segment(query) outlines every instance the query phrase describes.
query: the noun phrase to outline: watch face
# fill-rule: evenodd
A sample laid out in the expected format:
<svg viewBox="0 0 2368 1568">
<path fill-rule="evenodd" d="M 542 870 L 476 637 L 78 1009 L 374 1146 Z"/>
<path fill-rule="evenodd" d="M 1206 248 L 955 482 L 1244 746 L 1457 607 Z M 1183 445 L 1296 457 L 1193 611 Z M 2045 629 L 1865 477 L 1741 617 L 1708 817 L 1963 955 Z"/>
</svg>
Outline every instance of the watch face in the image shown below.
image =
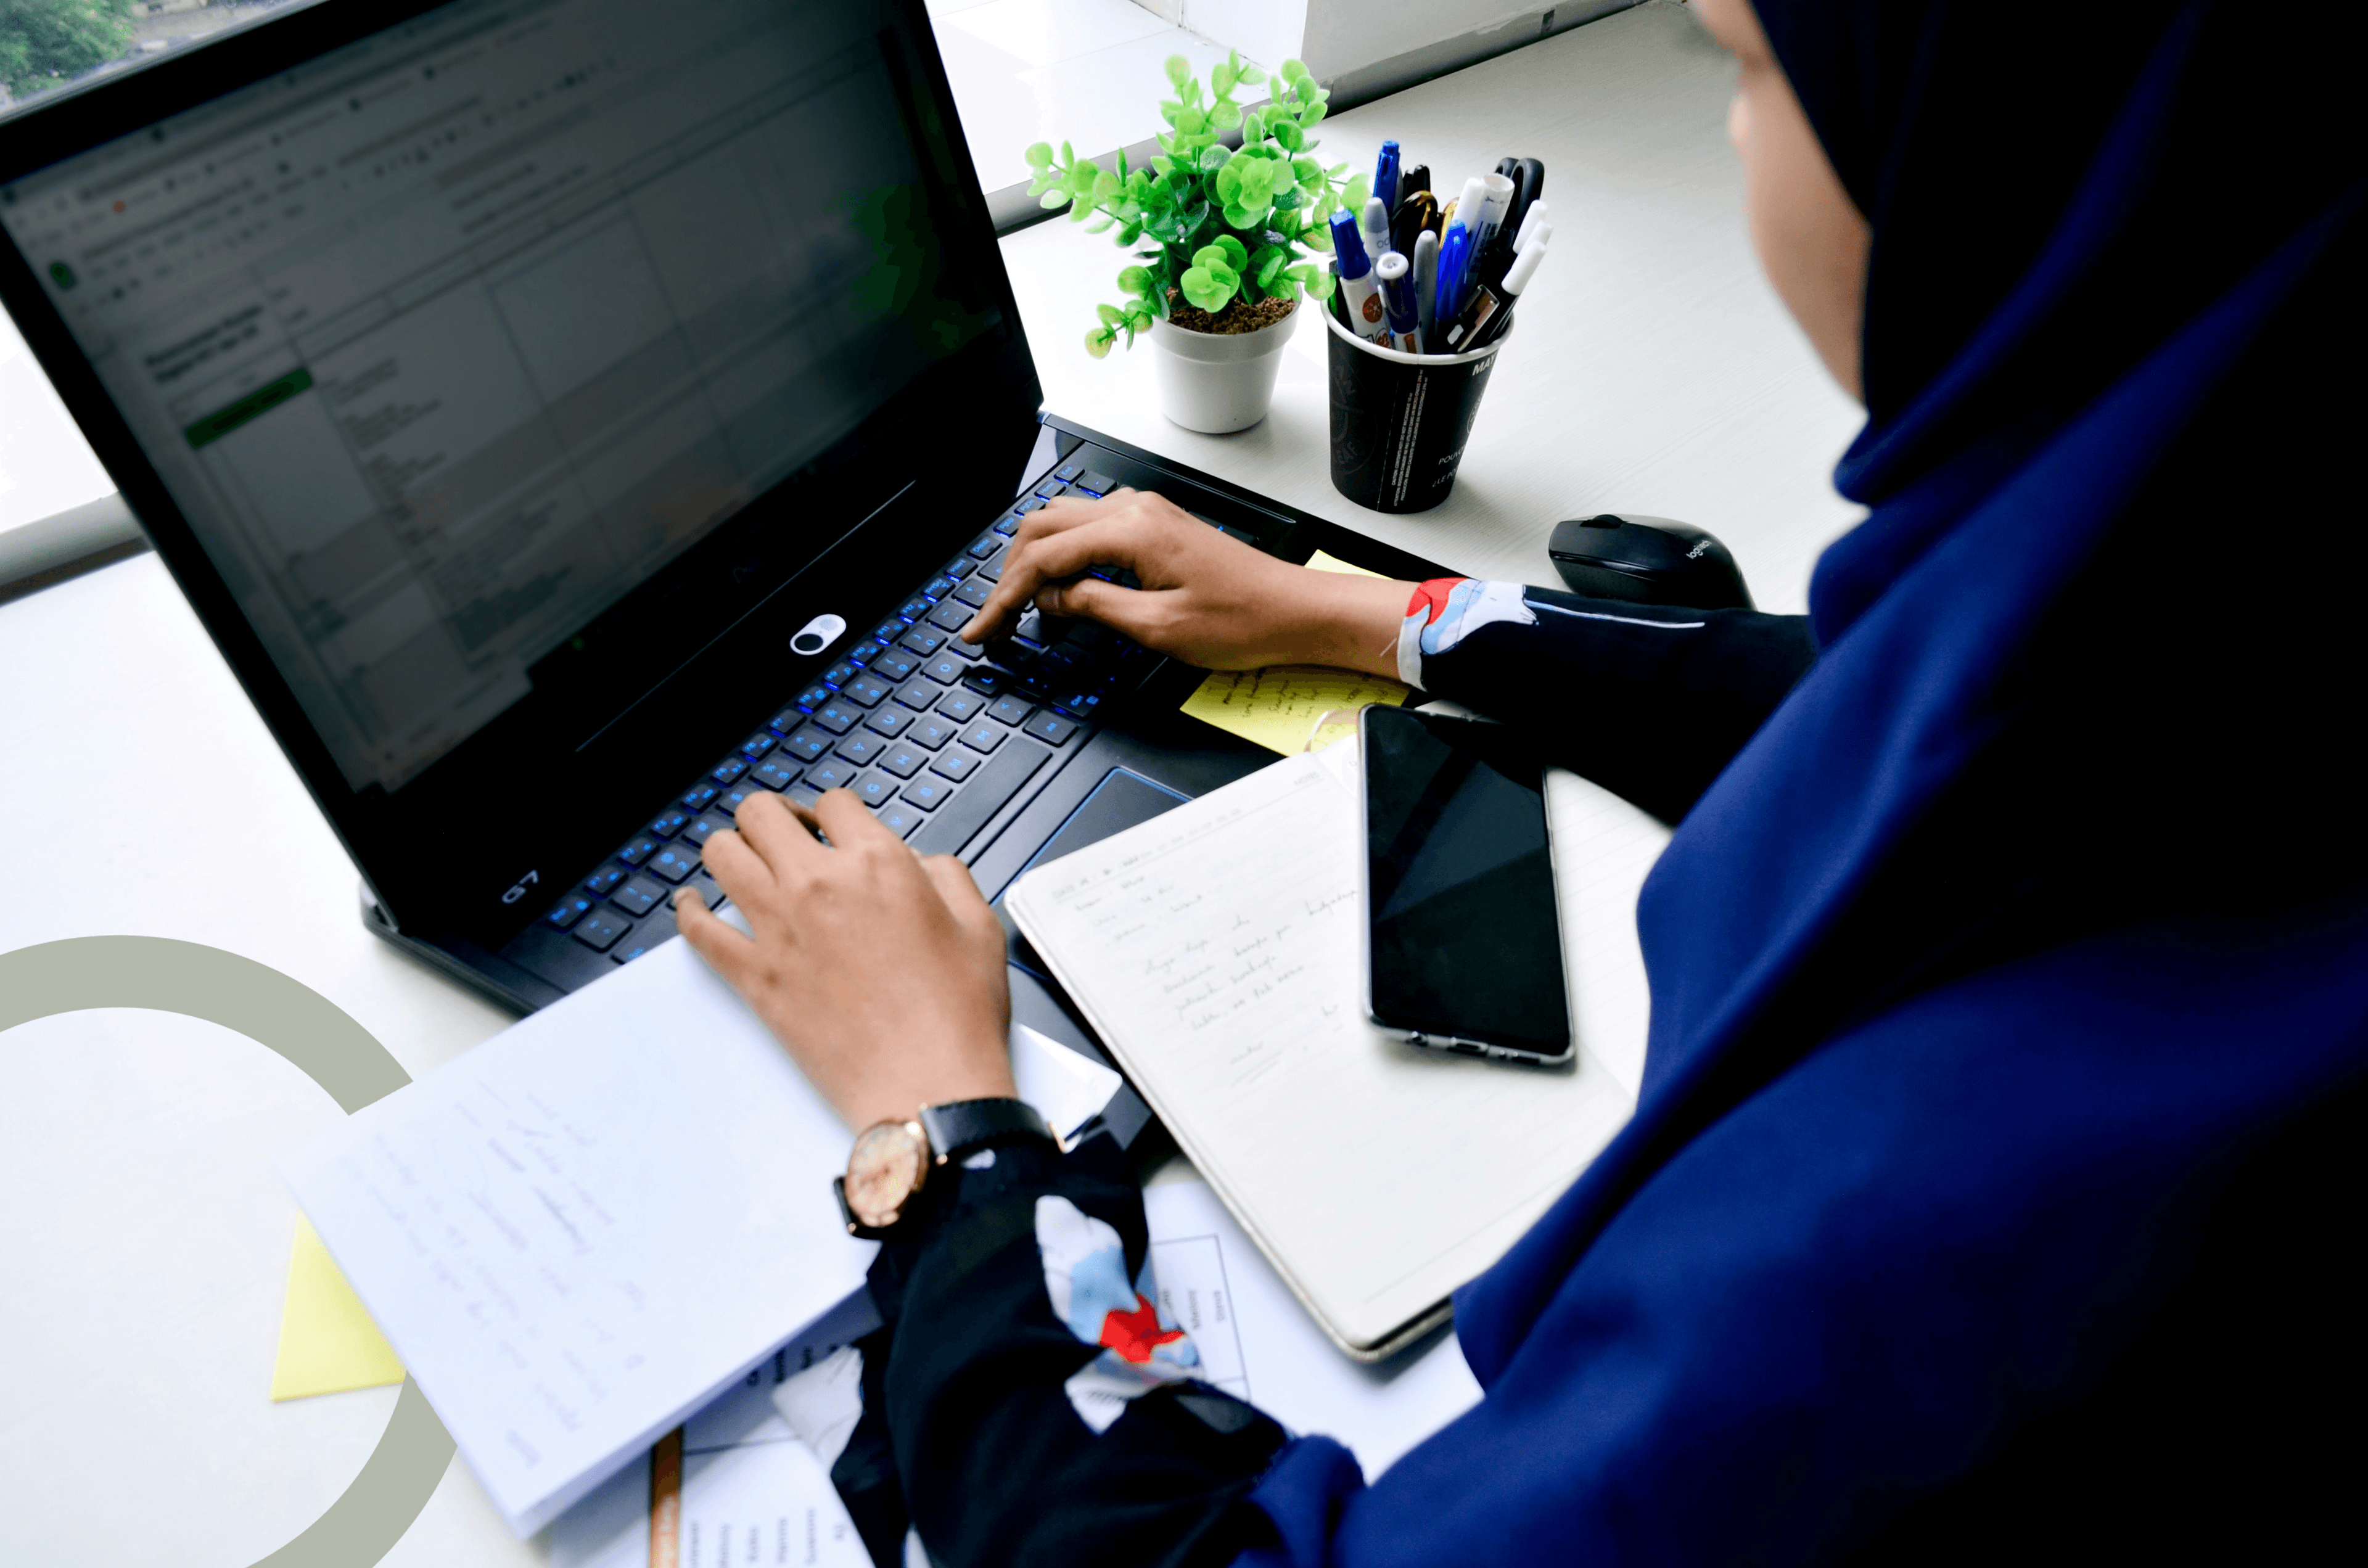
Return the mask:
<svg viewBox="0 0 2368 1568">
<path fill-rule="evenodd" d="M 848 1207 L 865 1226 L 882 1229 L 895 1222 L 904 1205 L 920 1187 L 927 1170 L 927 1144 L 918 1123 L 888 1121 L 876 1124 L 860 1134 L 850 1154 L 845 1187 Z"/>
</svg>

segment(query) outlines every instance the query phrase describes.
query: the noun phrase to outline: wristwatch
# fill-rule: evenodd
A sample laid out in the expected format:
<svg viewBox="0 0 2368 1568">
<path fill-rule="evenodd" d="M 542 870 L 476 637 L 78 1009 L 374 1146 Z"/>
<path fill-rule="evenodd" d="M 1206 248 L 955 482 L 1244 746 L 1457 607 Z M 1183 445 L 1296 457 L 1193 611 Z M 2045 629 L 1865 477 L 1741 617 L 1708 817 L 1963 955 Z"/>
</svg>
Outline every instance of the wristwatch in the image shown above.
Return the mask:
<svg viewBox="0 0 2368 1568">
<path fill-rule="evenodd" d="M 880 1121 L 860 1132 L 851 1151 L 847 1173 L 832 1183 L 848 1233 L 863 1239 L 879 1239 L 896 1224 L 914 1198 L 922 1192 L 930 1170 L 987 1146 L 1027 1137 L 1058 1143 L 1052 1128 L 1033 1107 L 1017 1098 L 982 1098 L 922 1107 L 913 1119 Z"/>
</svg>

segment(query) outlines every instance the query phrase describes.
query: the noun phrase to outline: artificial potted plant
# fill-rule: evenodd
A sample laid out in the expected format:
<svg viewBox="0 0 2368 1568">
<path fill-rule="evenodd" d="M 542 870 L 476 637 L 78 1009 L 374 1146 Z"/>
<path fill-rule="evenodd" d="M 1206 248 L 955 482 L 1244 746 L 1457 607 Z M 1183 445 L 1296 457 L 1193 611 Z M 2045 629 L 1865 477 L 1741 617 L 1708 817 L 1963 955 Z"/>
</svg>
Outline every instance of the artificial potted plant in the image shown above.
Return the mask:
<svg viewBox="0 0 2368 1568">
<path fill-rule="evenodd" d="M 1361 174 L 1338 186 L 1348 165 L 1321 166 L 1310 131 L 1324 117 L 1328 95 L 1297 61 L 1285 61 L 1274 78 L 1270 102 L 1245 108 L 1232 96 L 1235 88 L 1269 82 L 1268 73 L 1234 54 L 1214 68 L 1206 96 L 1184 56 L 1170 57 L 1164 67 L 1177 96 L 1161 103 L 1160 155 L 1131 170 L 1121 151 L 1115 171 L 1042 142 L 1028 149 L 1032 194 L 1049 210 L 1067 206 L 1076 222 L 1101 217 L 1088 232 L 1117 230 L 1118 245 L 1141 248 L 1117 278 L 1125 301 L 1098 306 L 1099 324 L 1086 335 L 1087 350 L 1100 358 L 1122 334 L 1131 347 L 1137 332 L 1149 332 L 1156 352 L 1164 414 L 1187 428 L 1215 434 L 1240 430 L 1265 417 L 1302 291 L 1320 301 L 1330 299 L 1335 280 L 1310 255 L 1329 253 L 1327 219 L 1337 208 L 1361 209 L 1368 181 Z M 1238 129 L 1240 147 L 1224 144 Z"/>
</svg>

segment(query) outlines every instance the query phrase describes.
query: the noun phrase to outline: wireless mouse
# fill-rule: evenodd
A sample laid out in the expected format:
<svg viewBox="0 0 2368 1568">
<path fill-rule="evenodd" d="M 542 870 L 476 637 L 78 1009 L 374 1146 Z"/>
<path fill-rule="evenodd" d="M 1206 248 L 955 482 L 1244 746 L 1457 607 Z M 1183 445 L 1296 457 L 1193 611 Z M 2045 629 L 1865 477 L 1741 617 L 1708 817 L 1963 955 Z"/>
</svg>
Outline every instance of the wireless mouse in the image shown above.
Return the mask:
<svg viewBox="0 0 2368 1568">
<path fill-rule="evenodd" d="M 1668 518 L 1629 515 L 1604 514 L 1557 523 L 1550 537 L 1549 553 L 1564 583 L 1576 594 L 1640 603 L 1704 608 L 1754 608 L 1753 602 L 1730 551 L 1706 530 Z"/>
</svg>

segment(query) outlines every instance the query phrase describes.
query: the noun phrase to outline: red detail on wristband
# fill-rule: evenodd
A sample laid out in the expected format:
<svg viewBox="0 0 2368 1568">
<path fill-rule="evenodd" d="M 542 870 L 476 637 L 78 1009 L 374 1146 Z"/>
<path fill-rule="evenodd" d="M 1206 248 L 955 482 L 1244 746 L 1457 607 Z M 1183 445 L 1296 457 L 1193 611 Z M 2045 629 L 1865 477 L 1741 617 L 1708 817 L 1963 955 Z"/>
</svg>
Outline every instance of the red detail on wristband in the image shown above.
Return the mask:
<svg viewBox="0 0 2368 1568">
<path fill-rule="evenodd" d="M 1460 576 L 1429 580 L 1417 585 L 1410 598 L 1406 614 L 1409 618 L 1418 613 L 1425 614 L 1425 626 L 1435 624 L 1447 607 L 1449 597 L 1454 587 L 1469 579 Z"/>
<path fill-rule="evenodd" d="M 1129 1362 L 1148 1363 L 1156 1346 L 1186 1338 L 1184 1329 L 1164 1327 L 1159 1324 L 1156 1307 L 1138 1291 L 1134 1312 L 1110 1311 L 1106 1314 L 1100 1335 L 1100 1344 Z"/>
</svg>

